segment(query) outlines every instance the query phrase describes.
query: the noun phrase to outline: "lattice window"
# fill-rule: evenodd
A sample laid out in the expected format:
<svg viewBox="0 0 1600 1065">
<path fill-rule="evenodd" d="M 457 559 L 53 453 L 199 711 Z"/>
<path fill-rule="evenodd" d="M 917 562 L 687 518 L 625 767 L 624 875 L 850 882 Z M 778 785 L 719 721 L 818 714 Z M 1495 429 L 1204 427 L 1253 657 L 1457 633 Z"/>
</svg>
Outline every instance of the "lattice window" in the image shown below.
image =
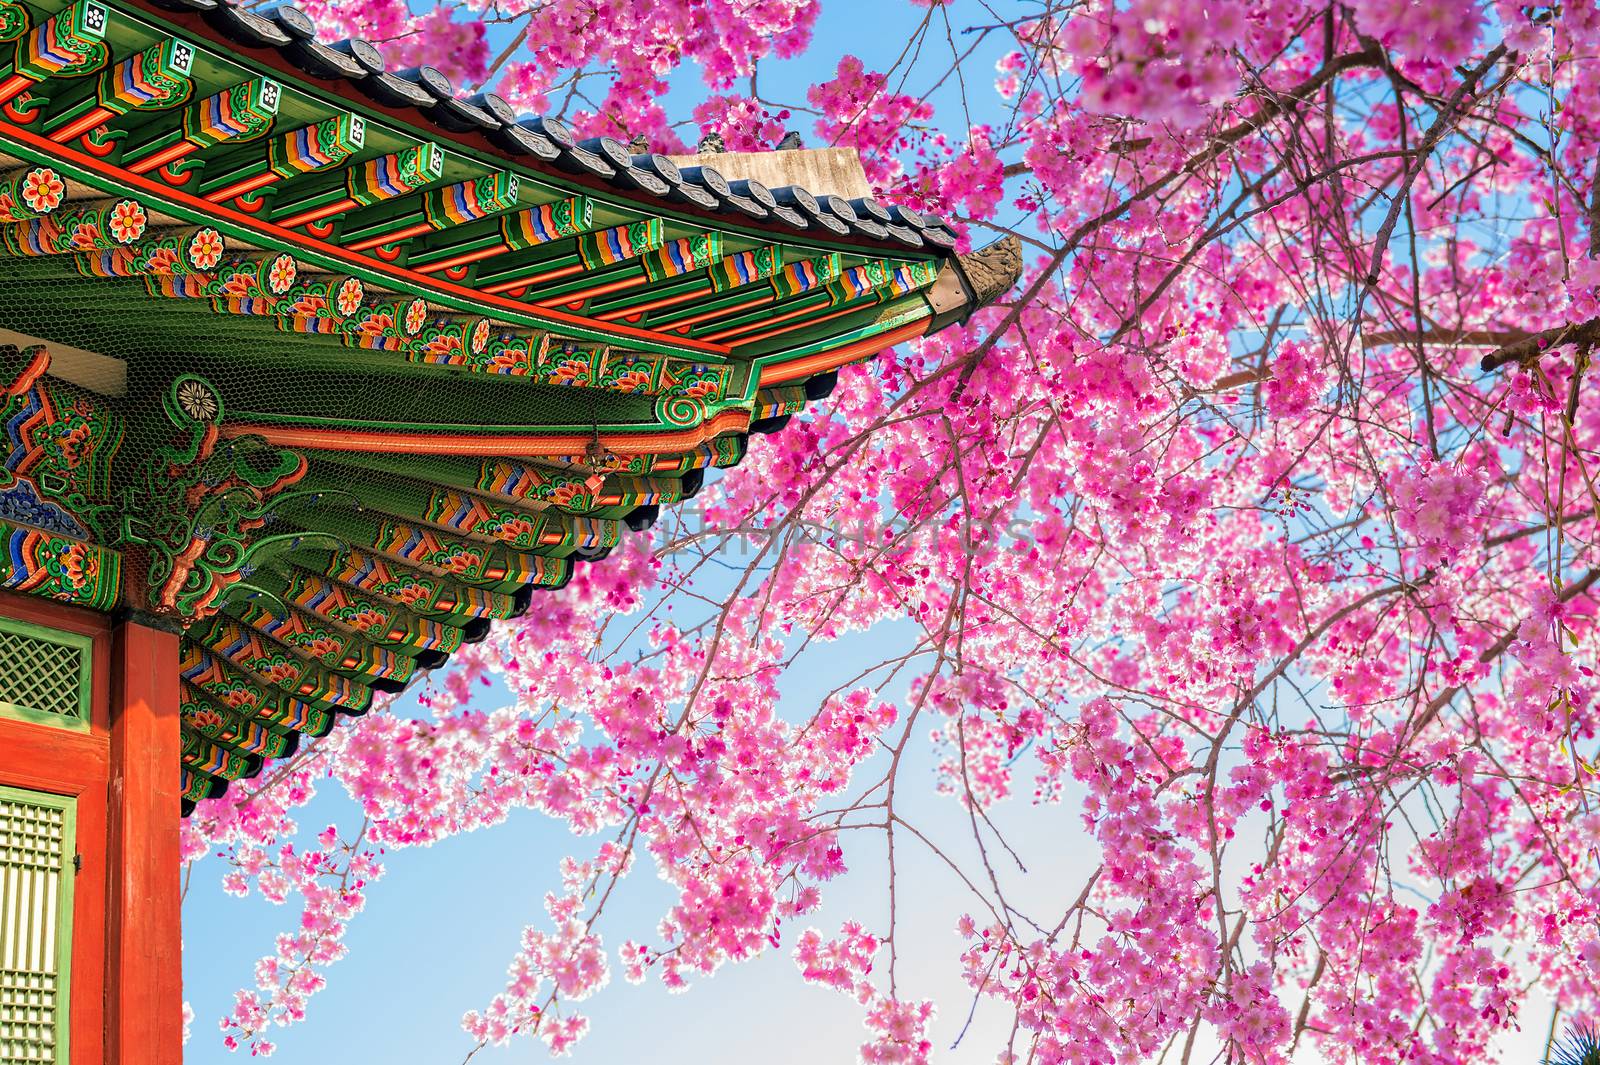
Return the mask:
<svg viewBox="0 0 1600 1065">
<path fill-rule="evenodd" d="M 92 640 L 86 637 L 0 617 L 0 714 L 29 721 L 86 730 L 90 727 L 89 705 Z"/>
<path fill-rule="evenodd" d="M 72 902 L 75 804 L 73 799 L 0 787 L 0 1065 L 65 1065 L 68 1061 L 68 997 Z"/>
</svg>

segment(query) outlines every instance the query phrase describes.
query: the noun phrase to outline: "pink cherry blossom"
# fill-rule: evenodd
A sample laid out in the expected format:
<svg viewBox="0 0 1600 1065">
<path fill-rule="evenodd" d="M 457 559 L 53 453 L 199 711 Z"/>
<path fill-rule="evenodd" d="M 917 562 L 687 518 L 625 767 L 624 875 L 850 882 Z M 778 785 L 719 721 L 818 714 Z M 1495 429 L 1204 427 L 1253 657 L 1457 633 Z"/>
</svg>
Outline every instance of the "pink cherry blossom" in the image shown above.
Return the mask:
<svg viewBox="0 0 1600 1065">
<path fill-rule="evenodd" d="M 776 950 L 861 1014 L 863 1062 L 929 1062 L 954 1040 L 963 1059 L 1058 1065 L 1182 1058 L 1193 1040 L 1227 1061 L 1461 1065 L 1489 1060 L 1506 1032 L 1546 1025 L 1526 1008 L 1535 984 L 1577 1022 L 1600 1018 L 1595 649 L 1600 415 L 1590 358 L 1599 341 L 1600 13 L 1590 4 L 1110 0 L 993 11 L 956 2 L 884 6 L 912 36 L 891 70 L 812 46 L 813 0 L 560 0 L 502 3 L 364 1 L 313 6 L 328 35 L 370 34 L 400 63 L 443 54 L 463 92 L 494 87 L 520 109 L 559 112 L 585 134 L 644 136 L 653 149 L 682 149 L 715 130 L 731 149 L 763 150 L 795 127 L 811 146 L 854 146 L 880 199 L 946 218 L 966 251 L 1007 233 L 1024 249 L 1021 283 L 966 321 L 842 371 L 836 391 L 707 484 L 696 500 L 426 679 L 412 703 L 374 709 L 196 812 L 184 826 L 183 860 L 221 865 L 220 889 L 284 905 L 282 930 L 220 1022 L 223 1046 L 263 1054 L 311 1009 L 392 849 L 421 847 L 534 810 L 573 831 L 490 1001 L 463 1004 L 466 1050 L 531 1036 L 561 1054 L 599 1023 L 612 974 L 688 992 L 707 975 Z M 935 996 L 906 954 L 912 905 L 938 894 L 964 911 L 943 959 L 968 996 Z M 669 895 L 648 923 L 621 920 L 611 889 L 637 874 L 661 879 Z M 818 79 L 799 99 L 767 99 L 761 61 L 803 54 Z M 666 113 L 668 78 L 689 64 L 709 93 L 689 115 Z M 300 823 L 319 790 L 349 796 L 359 819 Z M 960 1024 L 975 1004 L 1002 1017 L 1009 1040 L 992 1046 Z M 1077 866 L 1039 892 L 1020 870 L 1046 867 L 1071 841 Z M 515 48 L 489 48 L 483 15 L 512 20 Z M 1054 831 L 1008 832 L 1004 814 L 1026 806 Z M 937 882 L 900 875 L 912 853 L 948 874 Z"/>
</svg>

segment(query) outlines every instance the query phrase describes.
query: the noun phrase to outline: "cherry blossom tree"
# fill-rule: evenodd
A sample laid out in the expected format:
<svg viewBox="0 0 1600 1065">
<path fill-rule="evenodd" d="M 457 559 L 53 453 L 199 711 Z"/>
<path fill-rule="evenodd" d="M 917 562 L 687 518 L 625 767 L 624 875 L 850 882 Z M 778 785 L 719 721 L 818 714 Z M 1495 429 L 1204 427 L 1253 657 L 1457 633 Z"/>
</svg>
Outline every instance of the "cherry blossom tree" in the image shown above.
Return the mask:
<svg viewBox="0 0 1600 1065">
<path fill-rule="evenodd" d="M 861 1004 L 865 1062 L 930 1061 L 934 1003 L 903 992 L 896 866 L 911 851 L 933 852 L 964 897 L 963 951 L 947 959 L 971 994 L 1013 1016 L 1009 1039 L 982 1051 L 1002 1062 L 1283 1061 L 1307 1046 L 1328 1061 L 1481 1062 L 1518 1012 L 1535 981 L 1580 1025 L 1600 1010 L 1600 887 L 1594 655 L 1600 401 L 1586 376 L 1600 333 L 1600 9 L 1491 0 L 1050 0 L 919 6 L 917 31 L 891 69 L 813 54 L 825 77 L 798 100 L 768 100 L 758 88 L 761 63 L 807 50 L 818 0 L 445 0 L 418 13 L 401 0 L 313 0 L 327 35 L 372 37 L 399 63 L 434 62 L 460 85 L 600 133 L 679 152 L 715 131 L 730 149 L 767 149 L 790 127 L 810 144 L 855 146 L 882 198 L 957 221 L 972 245 L 1014 233 L 1028 250 L 1020 286 L 969 323 L 845 371 L 836 395 L 705 488 L 705 527 L 666 520 L 429 680 L 422 719 L 378 712 L 342 728 L 191 817 L 186 857 L 226 856 L 226 890 L 292 902 L 302 912 L 222 1024 L 226 1043 L 268 1053 L 273 1026 L 302 1018 L 390 850 L 423 845 L 536 809 L 581 834 L 510 959 L 505 991 L 466 1016 L 464 1050 L 531 1034 L 559 1053 L 585 1034 L 582 1006 L 614 973 L 676 987 L 767 951 L 790 952 L 802 975 Z M 1093 869 L 1042 910 L 1016 905 L 1002 872 L 1052 843 L 1005 835 L 991 814 L 1004 803 L 1043 803 L 1094 840 Z M 816 706 L 780 705 L 780 681 L 804 647 L 863 642 L 900 649 L 837 678 Z M 886 843 L 881 907 L 837 928 L 809 919 L 869 836 Z M 969 832 L 976 860 L 959 859 L 907 810 L 906 753 L 932 747 L 946 819 Z M 668 880 L 676 898 L 655 927 L 613 926 L 606 911 L 614 886 L 643 868 Z M 345 790 L 365 815 L 358 824 L 302 825 L 296 811 L 327 788 Z M 709 95 L 689 116 L 664 113 L 668 75 L 698 69 Z M 470 697 L 492 675 L 515 703 L 489 713 Z M 978 42 L 1005 45 L 997 70 L 972 60 Z"/>
</svg>

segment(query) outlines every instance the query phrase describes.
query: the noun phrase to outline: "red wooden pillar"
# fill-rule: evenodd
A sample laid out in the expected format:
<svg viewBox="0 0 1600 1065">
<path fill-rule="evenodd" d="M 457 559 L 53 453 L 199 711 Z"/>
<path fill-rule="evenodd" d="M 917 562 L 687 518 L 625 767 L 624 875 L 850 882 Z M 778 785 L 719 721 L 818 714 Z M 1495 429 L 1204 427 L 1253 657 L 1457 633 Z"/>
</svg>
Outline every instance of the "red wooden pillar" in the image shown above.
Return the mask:
<svg viewBox="0 0 1600 1065">
<path fill-rule="evenodd" d="M 109 872 L 106 1001 L 107 1065 L 181 1065 L 180 815 L 179 636 L 125 620 L 113 632 L 108 841 Z"/>
</svg>

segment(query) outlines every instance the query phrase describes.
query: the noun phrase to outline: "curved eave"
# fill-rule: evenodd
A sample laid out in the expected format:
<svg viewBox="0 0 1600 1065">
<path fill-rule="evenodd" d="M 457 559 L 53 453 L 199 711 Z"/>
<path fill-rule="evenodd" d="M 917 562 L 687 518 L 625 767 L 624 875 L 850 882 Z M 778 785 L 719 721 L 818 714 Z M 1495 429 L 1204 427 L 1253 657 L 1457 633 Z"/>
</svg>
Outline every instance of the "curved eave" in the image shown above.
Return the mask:
<svg viewBox="0 0 1600 1065">
<path fill-rule="evenodd" d="M 431 102 L 421 106 L 400 106 L 381 103 L 363 91 L 362 83 L 383 76 L 333 50 L 352 42 L 341 42 L 333 48 L 299 38 L 283 30 L 287 9 L 306 16 L 285 4 L 272 19 L 248 12 L 225 0 L 117 0 L 154 22 L 248 59 L 255 66 L 276 73 L 333 108 L 355 108 L 426 137 L 449 141 L 452 147 L 487 163 L 524 169 L 552 183 L 577 190 L 595 192 L 634 208 L 766 239 L 804 238 L 808 243 L 874 255 L 947 254 L 943 236 L 911 246 L 901 241 L 875 238 L 857 230 L 842 236 L 818 233 L 815 227 L 795 227 L 774 214 L 763 220 L 752 219 L 728 206 L 710 210 L 643 194 L 631 180 L 621 175 L 611 180 L 560 167 L 531 153 L 509 150 L 501 132 L 508 124 L 484 108 L 473 108 L 478 114 L 447 126 L 436 117 L 444 107 L 464 116 L 460 102 L 438 88 L 443 75 L 434 70 L 429 82 L 413 82 Z M 339 77 L 327 77 L 310 68 L 313 55 L 325 63 L 344 58 Z M 931 224 L 926 230 L 949 232 L 942 224 Z M 819 198 L 836 190 L 808 190 Z"/>
</svg>

